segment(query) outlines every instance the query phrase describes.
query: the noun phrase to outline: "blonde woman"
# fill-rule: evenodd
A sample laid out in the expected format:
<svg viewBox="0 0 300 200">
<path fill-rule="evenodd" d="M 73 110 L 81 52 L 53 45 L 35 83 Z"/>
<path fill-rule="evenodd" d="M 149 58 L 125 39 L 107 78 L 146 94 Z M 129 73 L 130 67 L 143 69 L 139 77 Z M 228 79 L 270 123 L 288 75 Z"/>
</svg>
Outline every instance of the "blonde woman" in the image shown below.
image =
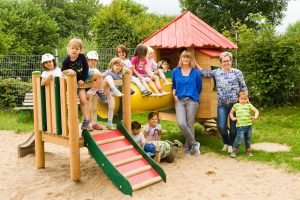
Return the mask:
<svg viewBox="0 0 300 200">
<path fill-rule="evenodd" d="M 184 136 L 186 141 L 184 147 L 185 155 L 189 155 L 200 156 L 200 143 L 196 142 L 195 139 L 194 126 L 195 116 L 199 106 L 199 95 L 202 89 L 202 80 L 200 75 L 198 71 L 193 67 L 195 66 L 194 57 L 191 53 L 187 51 L 183 51 L 180 57 L 178 65 L 172 72 L 172 88 L 175 105 L 177 123 L 181 130 L 181 132 Z"/>
</svg>

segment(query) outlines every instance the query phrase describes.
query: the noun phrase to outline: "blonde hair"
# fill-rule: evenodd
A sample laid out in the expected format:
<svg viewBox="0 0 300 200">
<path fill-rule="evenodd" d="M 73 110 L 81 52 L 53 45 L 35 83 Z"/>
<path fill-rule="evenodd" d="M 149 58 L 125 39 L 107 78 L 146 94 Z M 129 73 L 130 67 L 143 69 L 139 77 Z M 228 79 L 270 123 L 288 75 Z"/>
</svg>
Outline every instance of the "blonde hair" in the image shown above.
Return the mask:
<svg viewBox="0 0 300 200">
<path fill-rule="evenodd" d="M 108 69 L 111 69 L 109 70 L 113 71 L 113 66 L 116 64 L 120 65 L 122 67 L 120 72 L 117 73 L 120 74 L 120 73 L 123 74 L 124 72 L 124 64 L 122 59 L 118 57 L 114 57 L 114 59 L 113 57 L 109 64 Z"/>
<path fill-rule="evenodd" d="M 194 55 L 190 52 L 186 50 L 185 50 L 181 53 L 180 58 L 178 64 L 178 66 L 182 67 L 183 63 L 182 60 L 185 56 L 185 58 L 189 58 L 190 59 L 189 66 L 192 68 L 196 67 L 195 66 Z"/>
<path fill-rule="evenodd" d="M 73 44 L 74 44 L 80 48 L 81 52 L 83 52 L 83 43 L 81 39 L 79 38 L 72 38 L 69 42 L 67 46 L 67 49 L 69 49 L 69 47 Z"/>
<path fill-rule="evenodd" d="M 226 51 L 221 53 L 219 58 L 220 60 L 221 63 L 223 58 L 228 56 L 230 58 L 231 62 L 233 57 L 232 53 Z"/>
<path fill-rule="evenodd" d="M 245 95 L 243 96 L 249 97 L 249 95 L 248 91 L 240 91 L 238 96 L 240 96 L 238 97 Z"/>
</svg>

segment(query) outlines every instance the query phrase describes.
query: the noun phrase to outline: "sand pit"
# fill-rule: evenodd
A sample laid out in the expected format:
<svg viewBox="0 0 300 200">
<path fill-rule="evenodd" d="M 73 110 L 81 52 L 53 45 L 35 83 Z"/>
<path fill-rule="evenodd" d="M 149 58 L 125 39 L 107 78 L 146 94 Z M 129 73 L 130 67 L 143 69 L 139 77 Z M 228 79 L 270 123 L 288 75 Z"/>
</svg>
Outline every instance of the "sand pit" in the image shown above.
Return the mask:
<svg viewBox="0 0 300 200">
<path fill-rule="evenodd" d="M 264 142 L 266 143 L 256 143 L 251 145 L 251 148 L 255 150 L 260 150 L 268 152 L 273 152 L 286 151 L 290 151 L 290 147 L 286 145 L 275 143 L 270 143 Z"/>
<path fill-rule="evenodd" d="M 45 144 L 46 154 L 46 168 L 38 170 L 34 166 L 34 155 L 31 154 L 21 159 L 17 158 L 17 154 L 16 149 L 18 144 L 26 140 L 29 134 L 23 134 L 19 135 L 6 131 L 0 131 L 0 139 L 1 143 L 0 152 L 1 158 L 0 199 L 23 200 L 31 199 L 46 200 L 110 200 L 116 199 L 121 200 L 166 200 L 170 199 L 174 200 L 215 199 L 229 200 L 236 199 L 290 199 L 288 200 L 300 199 L 300 173 L 294 174 L 290 174 L 282 169 L 276 169 L 269 165 L 248 161 L 241 161 L 225 157 L 220 157 L 211 153 L 204 154 L 199 157 L 184 157 L 182 153 L 178 154 L 178 159 L 172 164 L 163 163 L 162 165 L 167 175 L 167 183 L 162 182 L 135 192 L 133 197 L 123 195 L 112 183 L 97 165 L 95 161 L 88 154 L 86 148 L 81 148 L 81 181 L 78 185 L 69 180 L 69 164 L 68 149 L 50 144 Z"/>
</svg>

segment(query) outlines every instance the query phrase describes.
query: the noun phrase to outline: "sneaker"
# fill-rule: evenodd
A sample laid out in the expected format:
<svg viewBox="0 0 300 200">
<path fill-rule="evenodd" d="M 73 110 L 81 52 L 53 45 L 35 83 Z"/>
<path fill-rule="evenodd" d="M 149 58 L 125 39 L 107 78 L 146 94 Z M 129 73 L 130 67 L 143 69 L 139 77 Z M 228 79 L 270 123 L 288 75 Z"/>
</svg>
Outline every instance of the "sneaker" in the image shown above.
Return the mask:
<svg viewBox="0 0 300 200">
<path fill-rule="evenodd" d="M 246 155 L 250 157 L 253 157 L 254 156 L 248 148 L 246 151 Z"/>
<path fill-rule="evenodd" d="M 186 148 L 185 146 L 184 151 L 184 155 L 187 156 L 191 156 L 191 149 L 190 148 Z"/>
<path fill-rule="evenodd" d="M 82 130 L 87 129 L 89 124 L 89 120 L 85 119 L 84 119 L 82 123 L 81 128 Z"/>
<path fill-rule="evenodd" d="M 102 128 L 99 124 L 96 123 L 92 125 L 92 128 L 96 130 L 103 130 L 103 126 Z"/>
<path fill-rule="evenodd" d="M 89 131 L 93 131 L 94 130 L 91 124 L 88 124 L 87 128 L 85 128 Z"/>
<path fill-rule="evenodd" d="M 147 90 L 145 90 L 141 92 L 142 94 L 142 96 L 148 96 L 152 94 L 152 92 L 150 92 L 150 91 L 146 89 Z"/>
<path fill-rule="evenodd" d="M 224 144 L 223 149 L 222 147 L 221 151 L 227 151 L 228 147 L 228 145 L 226 144 Z"/>
<path fill-rule="evenodd" d="M 106 128 L 109 130 L 112 130 L 116 128 L 112 125 L 114 124 L 106 124 Z"/>
<path fill-rule="evenodd" d="M 233 147 L 232 146 L 228 146 L 228 153 L 232 153 L 233 151 Z"/>
<path fill-rule="evenodd" d="M 176 145 L 172 142 L 168 140 L 163 140 L 172 146 Z"/>
<path fill-rule="evenodd" d="M 117 88 L 113 88 L 115 89 L 112 89 L 113 96 L 120 97 L 124 95 L 124 94 L 120 92 Z"/>
<path fill-rule="evenodd" d="M 107 103 L 107 99 L 104 93 L 99 91 L 97 91 L 96 94 L 99 99 L 104 103 Z"/>
<path fill-rule="evenodd" d="M 184 145 L 178 140 L 174 140 L 173 144 L 174 142 L 174 146 L 181 147 Z"/>
<path fill-rule="evenodd" d="M 130 93 L 131 95 L 135 94 L 135 92 L 131 87 L 130 89 Z"/>
<path fill-rule="evenodd" d="M 236 152 L 233 151 L 230 155 L 231 158 L 236 158 Z"/>
<path fill-rule="evenodd" d="M 196 156 L 200 156 L 200 143 L 198 142 L 196 142 L 193 146 L 191 150 L 192 155 Z"/>
</svg>

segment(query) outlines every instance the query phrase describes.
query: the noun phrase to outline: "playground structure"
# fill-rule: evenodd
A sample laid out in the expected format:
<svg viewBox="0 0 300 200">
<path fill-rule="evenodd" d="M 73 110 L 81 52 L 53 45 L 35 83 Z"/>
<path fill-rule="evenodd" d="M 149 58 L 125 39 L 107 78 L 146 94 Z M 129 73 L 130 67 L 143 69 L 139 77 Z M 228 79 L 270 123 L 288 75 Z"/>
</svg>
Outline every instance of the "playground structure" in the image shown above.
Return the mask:
<svg viewBox="0 0 300 200">
<path fill-rule="evenodd" d="M 122 114 L 123 119 L 118 122 L 116 130 L 110 130 L 94 131 L 93 134 L 84 129 L 81 136 L 79 130 L 78 107 L 77 102 L 77 84 L 75 75 L 66 75 L 65 78 L 54 78 L 51 83 L 43 87 L 40 85 L 40 72 L 37 71 L 32 73 L 34 112 L 35 158 L 35 162 L 36 168 L 45 168 L 45 152 L 44 143 L 48 142 L 69 148 L 70 156 L 70 176 L 72 181 L 80 181 L 80 147 L 87 147 L 89 151 L 98 164 L 119 190 L 125 194 L 130 195 L 134 191 L 158 182 L 162 180 L 166 183 L 166 176 L 162 168 L 145 153 L 134 141 L 129 134 L 131 126 L 130 89 L 130 75 L 123 75 L 123 92 L 122 103 L 119 114 Z M 87 83 L 82 88 L 90 88 L 94 83 Z"/>
<path fill-rule="evenodd" d="M 186 49 L 194 55 L 198 64 L 205 69 L 210 70 L 215 67 L 220 67 L 221 65 L 219 58 L 220 53 L 224 50 L 229 49 L 237 49 L 237 46 L 221 34 L 190 12 L 186 11 L 157 32 L 145 39 L 142 43 L 153 48 L 154 50 L 154 58 L 157 62 L 162 59 L 168 59 L 170 62 L 171 69 L 177 66 L 181 52 Z M 214 88 L 214 80 L 210 78 L 203 78 L 202 89 L 200 96 L 200 103 L 198 111 L 196 115 L 196 121 L 200 122 L 206 127 L 206 122 L 217 117 L 217 94 Z M 175 114 L 165 112 L 161 112 L 159 116 L 163 119 L 174 121 L 176 118 Z"/>
</svg>

